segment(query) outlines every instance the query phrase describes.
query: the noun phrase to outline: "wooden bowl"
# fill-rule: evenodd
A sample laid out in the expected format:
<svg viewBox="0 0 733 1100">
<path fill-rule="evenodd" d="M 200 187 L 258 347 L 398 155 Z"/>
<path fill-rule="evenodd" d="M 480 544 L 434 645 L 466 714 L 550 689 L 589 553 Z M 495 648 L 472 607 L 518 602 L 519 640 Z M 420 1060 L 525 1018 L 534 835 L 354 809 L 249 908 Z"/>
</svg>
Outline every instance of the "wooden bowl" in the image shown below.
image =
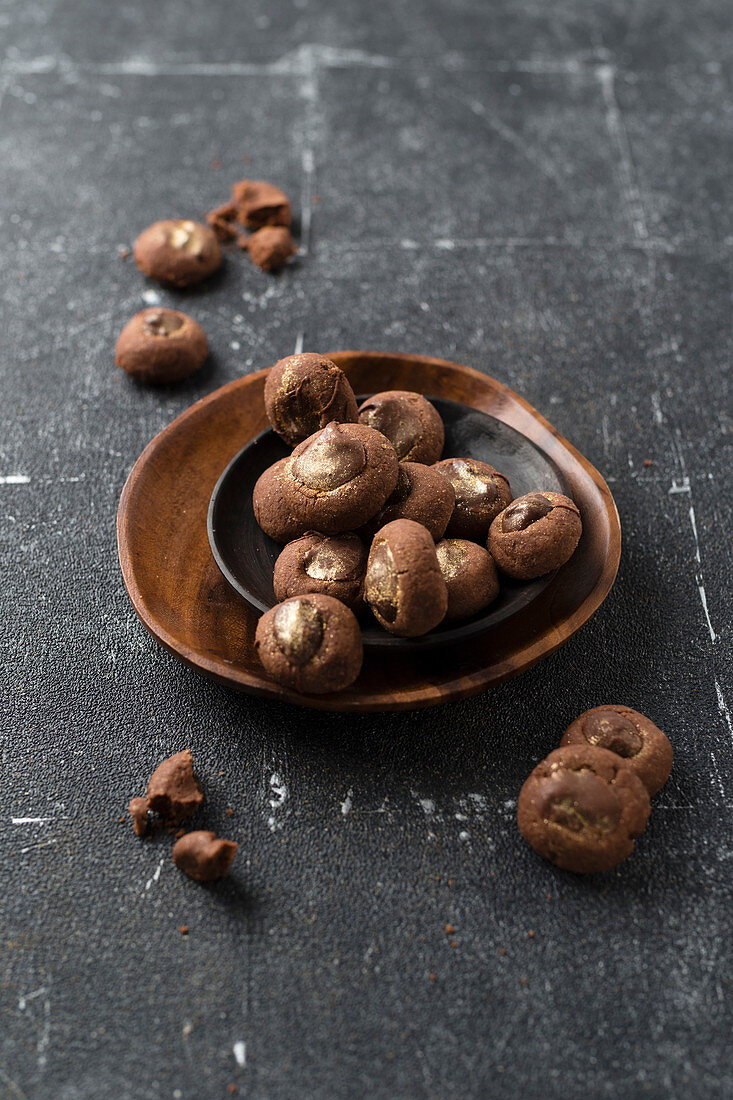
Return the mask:
<svg viewBox="0 0 733 1100">
<path fill-rule="evenodd" d="M 224 468 L 248 442 L 267 428 L 263 402 L 265 370 L 232 382 L 192 406 L 152 440 L 134 466 L 123 489 L 118 512 L 118 547 L 124 582 L 139 618 L 156 639 L 189 666 L 237 689 L 314 708 L 343 711 L 370 711 L 408 709 L 437 704 L 471 695 L 525 670 L 555 650 L 586 622 L 605 599 L 615 579 L 620 555 L 620 524 L 612 495 L 598 472 L 523 399 L 497 381 L 474 370 L 442 360 L 420 356 L 372 352 L 336 352 L 328 355 L 344 370 L 357 394 L 387 389 L 413 390 L 487 413 L 530 439 L 553 463 L 581 511 L 585 528 L 575 554 L 531 604 L 504 622 L 500 628 L 448 646 L 405 651 L 393 648 L 367 651 L 360 679 L 345 692 L 321 696 L 304 696 L 284 689 L 266 679 L 253 647 L 258 612 L 230 588 L 212 556 L 207 535 L 207 513 L 212 492 Z"/>
<path fill-rule="evenodd" d="M 282 548 L 264 533 L 255 520 L 251 497 L 258 477 L 267 468 L 292 451 L 270 428 L 250 441 L 228 465 L 213 490 L 208 516 L 208 536 L 213 556 L 229 584 L 256 609 L 265 612 L 277 602 L 273 588 L 273 566 Z M 489 463 L 507 476 L 515 497 L 539 489 L 565 493 L 570 490 L 553 462 L 527 437 L 488 414 L 444 399 L 432 398 L 444 424 L 446 436 L 443 458 L 468 456 Z M 552 581 L 554 573 L 522 584 L 502 577 L 500 595 L 485 611 L 458 623 L 447 621 L 426 635 L 416 638 L 398 638 L 384 631 L 368 611 L 362 616 L 362 636 L 365 649 L 386 648 L 405 652 L 461 642 L 499 625 L 535 600 Z M 368 395 L 359 395 L 358 402 L 365 401 Z"/>
</svg>

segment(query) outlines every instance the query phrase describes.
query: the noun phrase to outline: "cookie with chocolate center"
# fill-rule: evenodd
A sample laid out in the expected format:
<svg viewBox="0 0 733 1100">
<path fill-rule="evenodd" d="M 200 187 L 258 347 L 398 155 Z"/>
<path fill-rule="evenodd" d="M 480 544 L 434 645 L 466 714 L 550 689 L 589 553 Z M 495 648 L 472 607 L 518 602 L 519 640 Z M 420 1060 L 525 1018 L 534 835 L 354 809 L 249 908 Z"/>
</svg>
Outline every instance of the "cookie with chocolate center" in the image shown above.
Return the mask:
<svg viewBox="0 0 733 1100">
<path fill-rule="evenodd" d="M 215 232 L 208 226 L 194 221 L 167 219 L 155 223 L 143 231 L 133 245 L 134 258 L 141 272 L 163 284 L 184 288 L 192 286 L 211 276 L 222 263 L 222 251 Z"/>
<path fill-rule="evenodd" d="M 359 675 L 363 657 L 361 633 L 354 613 L 336 598 L 322 594 L 306 594 L 288 599 L 278 604 L 262 616 L 256 628 L 255 647 L 261 662 L 272 679 L 281 685 L 301 693 L 318 694 L 339 691 L 349 686 Z"/>
<path fill-rule="evenodd" d="M 360 424 L 342 424 L 332 423 L 295 447 L 286 469 L 288 505 L 294 517 L 301 525 L 299 534 L 309 530 L 332 534 L 355 530 L 368 521 L 383 505 L 396 486 L 398 474 L 398 461 L 393 448 L 387 439 L 379 433 Z"/>
<path fill-rule="evenodd" d="M 357 406 L 353 391 L 343 372 L 329 358 L 313 353 L 300 353 L 278 361 L 269 371 L 265 384 L 264 396 L 266 413 L 273 428 L 289 445 L 294 446 L 331 422 L 352 423 L 357 421 Z"/>
<path fill-rule="evenodd" d="M 396 487 L 378 514 L 370 521 L 365 530 L 371 538 L 379 528 L 397 519 L 404 518 L 420 523 L 427 528 L 434 540 L 440 539 L 444 533 L 454 507 L 455 495 L 449 482 L 433 468 L 420 463 L 410 462 L 400 462 Z"/>
<path fill-rule="evenodd" d="M 491 604 L 499 594 L 499 582 L 495 565 L 489 552 L 477 543 L 460 539 L 442 539 L 436 546 L 437 559 L 448 591 L 448 606 L 445 619 L 463 619 L 472 616 Z"/>
<path fill-rule="evenodd" d="M 387 524 L 376 533 L 370 550 L 364 585 L 364 596 L 378 621 L 389 632 L 400 637 L 415 637 L 426 633 L 438 625 L 445 616 L 448 604 L 447 587 L 439 566 L 433 538 L 425 527 L 411 520 L 400 519 Z"/>
<path fill-rule="evenodd" d="M 519 829 L 525 839 L 539 854 L 563 869 L 579 873 L 589 873 L 609 870 L 631 854 L 635 840 L 644 830 L 650 811 L 649 795 L 643 783 L 619 756 L 607 750 L 587 745 L 566 745 L 554 751 L 533 770 L 521 789 L 517 811 Z"/>
<path fill-rule="evenodd" d="M 449 458 L 435 464 L 434 468 L 450 482 L 455 494 L 455 506 L 446 531 L 448 537 L 484 541 L 492 520 L 513 500 L 508 479 L 491 465 L 475 459 Z"/>
<path fill-rule="evenodd" d="M 183 312 L 161 307 L 151 307 L 136 314 L 123 328 L 118 338 L 115 351 L 115 363 L 137 381 L 154 384 L 172 383 L 187 377 L 201 367 L 208 355 L 207 339 L 200 325 Z"/>
<path fill-rule="evenodd" d="M 559 493 L 544 491 L 525 495 L 515 500 L 492 522 L 488 538 L 488 547 L 499 569 L 510 577 L 521 580 L 527 580 L 542 576 L 562 566 L 574 553 L 582 532 L 582 524 L 579 510 L 571 499 Z"/>
<path fill-rule="evenodd" d="M 428 464 L 436 462 L 442 452 L 444 444 L 444 427 L 441 417 L 433 405 L 423 395 L 409 391 L 394 390 L 377 393 L 363 403 L 359 409 L 359 422 L 379 431 L 387 437 L 393 445 L 400 460 Z"/>
<path fill-rule="evenodd" d="M 280 601 L 307 593 L 320 593 L 334 597 L 353 610 L 358 611 L 363 607 L 362 591 L 367 558 L 367 549 L 356 534 L 329 536 L 314 532 L 310 532 L 286 545 L 275 563 L 273 585 L 276 597 Z"/>
<path fill-rule="evenodd" d="M 664 733 L 644 715 L 628 707 L 610 704 L 593 708 L 585 712 L 572 722 L 563 736 L 561 745 L 589 745 L 606 749 L 623 758 L 627 766 L 641 779 L 651 796 L 658 792 L 666 782 L 671 772 L 673 761 L 672 745 Z"/>
</svg>

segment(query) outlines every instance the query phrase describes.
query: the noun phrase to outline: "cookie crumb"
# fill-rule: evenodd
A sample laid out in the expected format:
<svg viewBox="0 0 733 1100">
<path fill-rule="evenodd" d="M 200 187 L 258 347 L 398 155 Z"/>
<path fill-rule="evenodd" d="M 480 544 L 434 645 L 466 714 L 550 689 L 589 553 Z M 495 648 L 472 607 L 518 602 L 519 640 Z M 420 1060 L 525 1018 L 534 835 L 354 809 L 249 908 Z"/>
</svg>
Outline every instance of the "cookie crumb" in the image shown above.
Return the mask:
<svg viewBox="0 0 733 1100">
<path fill-rule="evenodd" d="M 188 834 L 175 843 L 172 855 L 176 866 L 190 877 L 200 882 L 210 882 L 227 876 L 238 847 L 236 843 L 221 839 L 211 831 L 199 830 Z"/>
<path fill-rule="evenodd" d="M 432 982 L 436 982 L 437 978 L 436 974 L 431 972 L 429 975 L 429 980 Z"/>
<path fill-rule="evenodd" d="M 445 926 L 445 930 L 446 934 L 453 934 L 455 931 L 455 927 L 451 924 L 446 924 Z"/>
<path fill-rule="evenodd" d="M 642 464 L 646 467 L 650 467 L 653 465 L 653 461 L 650 459 L 644 459 Z"/>
<path fill-rule="evenodd" d="M 145 835 L 149 826 L 148 811 L 150 808 L 148 798 L 134 797 L 129 804 L 129 812 L 132 818 L 135 832 L 137 836 L 141 836 Z"/>
<path fill-rule="evenodd" d="M 188 935 L 189 931 L 189 926 L 185 925 L 183 925 L 179 927 L 179 931 L 181 935 Z"/>
<path fill-rule="evenodd" d="M 232 808 L 228 807 L 226 809 L 226 813 L 230 816 L 234 816 L 235 812 Z"/>
<path fill-rule="evenodd" d="M 236 1083 L 232 1083 L 227 1086 L 227 1090 L 232 1096 L 238 1092 L 238 1087 Z"/>
<path fill-rule="evenodd" d="M 529 930 L 527 934 L 528 938 L 532 939 L 536 936 L 534 930 Z"/>
<path fill-rule="evenodd" d="M 506 949 L 502 948 L 499 949 L 499 954 L 502 956 L 506 956 L 507 952 L 506 953 Z"/>
</svg>

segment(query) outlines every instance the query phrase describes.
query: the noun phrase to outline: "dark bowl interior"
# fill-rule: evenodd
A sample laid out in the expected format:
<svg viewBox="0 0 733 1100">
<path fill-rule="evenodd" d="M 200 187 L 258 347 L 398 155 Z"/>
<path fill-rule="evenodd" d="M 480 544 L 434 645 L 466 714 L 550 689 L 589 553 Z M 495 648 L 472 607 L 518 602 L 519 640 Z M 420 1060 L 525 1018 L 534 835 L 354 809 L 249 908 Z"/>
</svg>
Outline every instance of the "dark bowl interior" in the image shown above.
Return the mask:
<svg viewBox="0 0 733 1100">
<path fill-rule="evenodd" d="M 267 429 L 248 443 L 225 468 L 212 494 L 208 516 L 208 534 L 213 556 L 226 579 L 237 592 L 258 609 L 266 611 L 276 603 L 272 582 L 274 564 L 282 548 L 262 532 L 255 519 L 252 504 L 253 488 L 260 474 L 269 466 L 289 454 L 290 450 L 272 429 Z M 568 494 L 567 486 L 558 469 L 545 453 L 519 432 L 490 415 L 448 400 L 430 398 L 444 421 L 446 438 L 443 457 L 470 457 L 489 463 L 506 475 L 515 497 L 537 490 L 549 490 Z M 368 614 L 363 617 L 363 640 L 365 646 L 417 650 L 424 647 L 462 641 L 496 626 L 527 606 L 548 586 L 554 574 L 521 584 L 503 577 L 499 597 L 489 608 L 470 619 L 446 623 L 423 637 L 410 639 L 396 638 L 382 630 Z"/>
</svg>

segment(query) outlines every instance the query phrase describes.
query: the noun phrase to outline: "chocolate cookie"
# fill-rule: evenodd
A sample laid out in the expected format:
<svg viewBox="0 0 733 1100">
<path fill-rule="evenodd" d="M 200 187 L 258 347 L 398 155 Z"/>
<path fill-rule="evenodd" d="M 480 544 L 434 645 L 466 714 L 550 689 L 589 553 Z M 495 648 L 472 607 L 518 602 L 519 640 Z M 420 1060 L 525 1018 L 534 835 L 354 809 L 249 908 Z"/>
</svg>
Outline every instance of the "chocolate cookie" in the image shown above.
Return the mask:
<svg viewBox="0 0 733 1100">
<path fill-rule="evenodd" d="M 232 186 L 232 204 L 235 205 L 237 221 L 251 229 L 258 229 L 264 226 L 290 226 L 292 218 L 289 200 L 286 194 L 274 185 L 264 181 L 241 180 Z"/>
<path fill-rule="evenodd" d="M 455 503 L 455 495 L 449 482 L 433 468 L 419 463 L 400 461 L 396 488 L 377 515 L 368 524 L 365 530 L 371 538 L 376 531 L 388 523 L 401 518 L 413 520 L 425 526 L 435 540 L 441 538 L 444 533 Z"/>
<path fill-rule="evenodd" d="M 434 406 L 421 394 L 408 391 L 394 390 L 377 393 L 362 404 L 359 410 L 359 422 L 379 431 L 387 437 L 393 445 L 400 460 L 429 464 L 436 462 L 442 452 L 444 444 L 444 428 L 442 420 Z"/>
<path fill-rule="evenodd" d="M 286 546 L 275 562 L 273 584 L 276 597 L 279 601 L 307 593 L 318 593 L 334 597 L 353 610 L 360 610 L 363 606 L 362 590 L 367 558 L 367 550 L 359 538 L 354 534 L 327 536 L 314 532 L 310 532 Z"/>
<path fill-rule="evenodd" d="M 489 552 L 478 544 L 467 540 L 455 539 L 443 539 L 436 546 L 437 559 L 448 591 L 448 607 L 445 619 L 462 619 L 472 616 L 492 603 L 499 594 L 499 582 L 495 565 Z"/>
<path fill-rule="evenodd" d="M 135 242 L 133 249 L 135 261 L 142 272 L 161 283 L 183 288 L 197 284 L 211 275 L 218 269 L 222 261 L 222 252 L 215 232 L 208 226 L 189 220 L 164 220 L 155 223 L 143 231 Z"/>
<path fill-rule="evenodd" d="M 138 381 L 156 384 L 170 383 L 183 379 L 201 367 L 208 355 L 208 343 L 204 332 L 199 324 L 182 312 L 153 306 L 138 313 L 125 325 L 118 338 L 115 353 L 115 364 Z"/>
<path fill-rule="evenodd" d="M 425 634 L 439 624 L 445 616 L 448 604 L 447 588 L 439 566 L 433 539 L 425 527 L 411 520 L 400 519 L 389 523 L 378 531 L 374 538 L 368 560 L 364 586 L 364 596 L 378 621 L 388 632 L 401 637 L 412 637 Z"/>
<path fill-rule="evenodd" d="M 492 522 L 488 539 L 488 547 L 499 569 L 510 577 L 521 580 L 529 580 L 546 574 L 562 566 L 573 554 L 580 538 L 582 526 L 579 510 L 571 499 L 561 494 L 548 491 L 528 494 L 515 500 Z"/>
<path fill-rule="evenodd" d="M 363 654 L 361 632 L 353 612 L 333 597 L 320 594 L 307 594 L 288 599 L 272 608 L 261 617 L 256 628 L 255 648 L 266 671 L 277 683 L 301 693 L 319 694 L 343 690 L 356 680 L 361 669 Z"/>
<path fill-rule="evenodd" d="M 301 353 L 278 361 L 269 371 L 265 384 L 264 396 L 266 413 L 273 428 L 289 445 L 294 446 L 331 422 L 352 423 L 357 422 L 357 406 L 353 391 L 343 372 L 326 357 L 313 353 Z"/>
<path fill-rule="evenodd" d="M 292 479 L 290 475 L 290 456 L 278 461 L 262 473 L 255 484 L 253 492 L 253 511 L 258 524 L 267 535 L 280 544 L 286 544 L 299 537 L 310 528 L 294 515 L 292 507 Z"/>
<path fill-rule="evenodd" d="M 455 507 L 446 531 L 448 537 L 484 541 L 492 520 L 513 500 L 508 479 L 492 466 L 476 459 L 449 458 L 437 463 L 434 467 L 449 481 L 455 491 Z"/>
<path fill-rule="evenodd" d="M 643 782 L 652 797 L 666 782 L 671 772 L 673 761 L 673 749 L 666 735 L 644 715 L 628 707 L 617 705 L 604 705 L 587 710 L 571 723 L 562 738 L 561 745 L 591 745 L 609 750 L 623 758 L 626 764 Z"/>
<path fill-rule="evenodd" d="M 253 263 L 266 272 L 270 272 L 280 269 L 297 251 L 290 230 L 283 226 L 271 226 L 267 225 L 258 230 L 246 239 L 245 246 Z"/>
<path fill-rule="evenodd" d="M 366 523 L 382 506 L 396 486 L 398 473 L 398 462 L 392 445 L 379 433 L 363 425 L 331 423 L 298 445 L 288 461 L 282 481 L 291 515 L 301 524 L 299 534 L 309 530 L 332 534 L 352 531 Z"/>
<path fill-rule="evenodd" d="M 650 811 L 649 795 L 644 785 L 620 757 L 606 749 L 572 744 L 555 750 L 533 770 L 521 789 L 517 812 L 519 829 L 525 839 L 541 855 L 563 869 L 580 873 L 608 871 L 632 853 L 635 840 L 644 830 Z"/>
<path fill-rule="evenodd" d="M 193 815 L 203 803 L 203 792 L 193 772 L 193 758 L 188 748 L 164 760 L 154 771 L 149 781 L 147 789 L 147 800 L 149 809 L 158 814 L 168 823 L 176 824 Z"/>
<path fill-rule="evenodd" d="M 197 882 L 210 882 L 227 876 L 238 847 L 236 843 L 218 838 L 214 832 L 200 830 L 191 832 L 178 839 L 173 848 L 172 857 L 177 867 Z"/>
</svg>

